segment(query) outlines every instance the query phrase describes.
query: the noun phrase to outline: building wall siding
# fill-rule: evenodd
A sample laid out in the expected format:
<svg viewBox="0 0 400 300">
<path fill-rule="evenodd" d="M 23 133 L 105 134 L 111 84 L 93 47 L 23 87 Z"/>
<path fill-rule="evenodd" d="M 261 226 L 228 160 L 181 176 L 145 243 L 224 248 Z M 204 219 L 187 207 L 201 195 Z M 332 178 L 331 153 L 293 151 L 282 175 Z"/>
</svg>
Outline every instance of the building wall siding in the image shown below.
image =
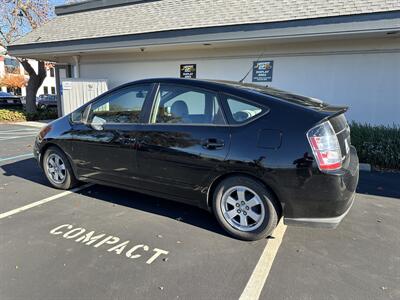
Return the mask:
<svg viewBox="0 0 400 300">
<path fill-rule="evenodd" d="M 275 47 L 274 54 L 263 54 L 262 59 L 274 60 L 273 81 L 268 85 L 317 98 L 332 104 L 344 104 L 349 106 L 348 119 L 365 123 L 390 125 L 394 123 L 400 124 L 400 51 L 387 49 L 376 51 L 372 49 L 365 49 L 358 51 L 338 51 L 333 49 L 324 53 L 307 52 L 299 47 L 297 52 L 286 52 L 280 56 L 279 49 Z M 186 63 L 197 63 L 197 78 L 215 79 L 240 80 L 259 56 L 248 54 L 248 49 L 243 51 L 224 49 L 215 50 L 215 56 L 208 50 L 208 57 L 201 53 L 182 52 L 182 54 L 160 53 L 156 55 L 151 59 L 135 59 L 134 55 L 124 59 L 117 55 L 113 58 L 109 57 L 102 61 L 92 57 L 82 58 L 80 68 L 81 78 L 107 79 L 111 88 L 127 82 L 145 78 L 158 77 L 179 77 L 179 65 Z M 263 49 L 251 49 L 252 53 L 261 53 Z M 251 83 L 251 72 L 245 81 Z"/>
</svg>

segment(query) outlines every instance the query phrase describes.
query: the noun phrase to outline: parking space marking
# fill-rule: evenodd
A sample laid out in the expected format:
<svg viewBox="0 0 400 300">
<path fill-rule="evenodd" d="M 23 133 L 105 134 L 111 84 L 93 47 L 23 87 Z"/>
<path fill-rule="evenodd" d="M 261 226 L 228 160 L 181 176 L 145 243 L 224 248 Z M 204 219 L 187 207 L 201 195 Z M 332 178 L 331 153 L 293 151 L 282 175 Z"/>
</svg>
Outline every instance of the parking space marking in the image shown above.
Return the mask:
<svg viewBox="0 0 400 300">
<path fill-rule="evenodd" d="M 22 136 L 6 137 L 0 137 L 0 141 L 4 141 L 8 140 L 17 139 L 21 138 L 32 137 L 36 136 L 36 134 L 32 135 L 26 135 Z"/>
<path fill-rule="evenodd" d="M 143 256 L 145 263 L 150 265 L 159 257 L 162 255 L 168 255 L 170 251 L 163 250 L 158 248 L 154 248 L 150 251 L 151 248 L 147 245 L 143 244 L 137 244 L 128 240 L 121 242 L 121 237 L 106 234 L 101 231 L 99 235 L 92 230 L 90 231 L 81 227 L 74 228 L 74 226 L 70 224 L 63 224 L 50 230 L 50 234 L 57 235 L 66 239 L 73 239 L 75 242 L 89 246 L 93 244 L 94 249 L 101 246 L 108 247 L 107 251 L 114 254 L 121 255 L 126 249 L 125 256 L 126 258 L 137 259 Z"/>
<path fill-rule="evenodd" d="M 281 244 L 284 234 L 286 230 L 287 226 L 283 224 L 283 219 L 278 225 L 275 230 L 273 234 L 274 239 L 269 239 L 267 244 L 261 255 L 257 264 L 253 271 L 251 276 L 248 282 L 239 299 L 242 300 L 250 300 L 259 299 L 261 293 L 263 288 L 272 266 L 273 262 Z"/>
<path fill-rule="evenodd" d="M 27 210 L 35 207 L 55 200 L 77 192 L 87 188 L 91 186 L 93 186 L 93 184 L 88 184 L 81 186 L 68 191 L 63 192 L 47 198 L 37 201 L 21 207 L 12 210 L 7 212 L 3 213 L 0 214 L 0 219 L 2 219 L 10 216 Z"/>
<path fill-rule="evenodd" d="M 28 129 L 22 129 L 6 130 L 2 130 L 1 129 L 0 134 L 5 134 L 13 132 L 19 133 L 17 132 L 31 131 L 35 131 L 35 132 L 39 130 L 34 128 L 28 128 L 30 129 L 26 128 Z"/>
<path fill-rule="evenodd" d="M 26 153 L 28 154 L 24 154 L 10 157 L 2 158 L 0 158 L 0 162 L 9 161 L 7 160 L 12 160 L 20 158 L 33 157 L 33 153 Z"/>
</svg>

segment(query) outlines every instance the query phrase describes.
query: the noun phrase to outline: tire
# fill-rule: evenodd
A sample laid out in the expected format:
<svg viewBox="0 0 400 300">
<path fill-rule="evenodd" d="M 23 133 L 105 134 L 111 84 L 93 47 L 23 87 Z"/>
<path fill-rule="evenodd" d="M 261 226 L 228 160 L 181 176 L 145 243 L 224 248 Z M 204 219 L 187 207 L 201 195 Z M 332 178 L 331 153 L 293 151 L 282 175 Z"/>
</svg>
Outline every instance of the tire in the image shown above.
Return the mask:
<svg viewBox="0 0 400 300">
<path fill-rule="evenodd" d="M 68 190 L 78 185 L 79 181 L 75 177 L 73 173 L 72 168 L 65 154 L 61 150 L 54 146 L 48 148 L 44 154 L 42 164 L 43 169 L 46 176 L 51 185 L 57 189 Z M 60 172 L 51 172 L 52 168 L 53 170 L 58 169 Z M 54 167 L 54 163 L 56 163 L 57 167 Z M 59 175 L 55 176 L 55 174 L 56 173 Z"/>
<path fill-rule="evenodd" d="M 255 180 L 245 176 L 232 176 L 222 181 L 215 190 L 213 197 L 213 211 L 220 225 L 233 237 L 243 240 L 253 241 L 265 238 L 271 234 L 277 225 L 278 222 L 279 208 L 277 201 L 267 188 Z"/>
</svg>

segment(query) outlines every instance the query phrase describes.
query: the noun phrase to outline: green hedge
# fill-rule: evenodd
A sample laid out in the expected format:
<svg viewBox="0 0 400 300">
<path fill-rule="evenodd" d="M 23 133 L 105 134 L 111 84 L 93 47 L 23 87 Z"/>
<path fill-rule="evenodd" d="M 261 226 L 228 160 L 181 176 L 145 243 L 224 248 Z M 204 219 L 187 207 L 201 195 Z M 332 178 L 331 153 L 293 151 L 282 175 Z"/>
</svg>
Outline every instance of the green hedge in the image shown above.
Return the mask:
<svg viewBox="0 0 400 300">
<path fill-rule="evenodd" d="M 354 122 L 350 123 L 351 131 L 351 142 L 356 148 L 361 163 L 368 163 L 377 168 L 384 169 L 400 169 L 400 128 L 398 125 L 388 126 L 372 126 L 368 124 L 361 124 Z"/>
<path fill-rule="evenodd" d="M 26 113 L 26 112 L 22 110 L 8 109 L 0 109 L 0 122 L 10 122 L 33 121 L 54 119 L 58 118 L 57 111 L 52 109 L 40 110 L 40 109 L 35 113 Z"/>
</svg>

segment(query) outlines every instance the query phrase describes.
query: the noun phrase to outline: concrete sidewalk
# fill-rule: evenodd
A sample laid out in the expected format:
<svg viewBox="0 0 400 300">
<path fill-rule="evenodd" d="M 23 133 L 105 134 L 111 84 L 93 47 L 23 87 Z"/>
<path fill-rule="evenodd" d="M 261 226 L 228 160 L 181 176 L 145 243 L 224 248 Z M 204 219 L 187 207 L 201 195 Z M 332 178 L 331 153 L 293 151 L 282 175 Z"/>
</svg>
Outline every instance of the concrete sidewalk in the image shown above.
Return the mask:
<svg viewBox="0 0 400 300">
<path fill-rule="evenodd" d="M 39 121 L 34 121 L 16 122 L 8 122 L 6 123 L 0 122 L 0 124 L 9 125 L 15 125 L 26 126 L 38 128 L 41 128 L 52 121 L 54 120 L 41 120 Z"/>
</svg>

